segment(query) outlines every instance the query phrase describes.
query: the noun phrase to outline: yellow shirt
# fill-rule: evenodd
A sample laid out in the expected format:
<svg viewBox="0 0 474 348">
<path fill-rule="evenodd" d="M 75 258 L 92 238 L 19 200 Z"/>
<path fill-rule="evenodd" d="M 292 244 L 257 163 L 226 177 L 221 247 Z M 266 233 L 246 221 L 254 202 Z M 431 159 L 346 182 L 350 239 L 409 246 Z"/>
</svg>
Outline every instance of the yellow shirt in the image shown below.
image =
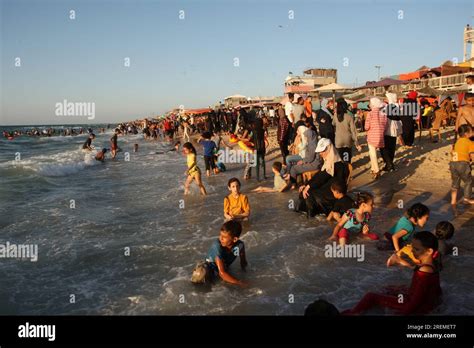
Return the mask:
<svg viewBox="0 0 474 348">
<path fill-rule="evenodd" d="M 470 153 L 474 153 L 474 142 L 472 141 L 468 138 L 459 138 L 456 142 L 454 147 L 453 156 L 453 160 L 454 162 L 461 161 L 465 161 L 470 162 Z"/>
<path fill-rule="evenodd" d="M 238 194 L 240 195 L 236 198 L 234 197 L 232 193 L 230 194 L 224 198 L 224 213 L 227 214 L 238 215 L 250 212 L 250 208 L 247 196 L 243 194 Z"/>
<path fill-rule="evenodd" d="M 187 156 L 187 163 L 188 171 L 188 175 L 192 175 L 196 172 L 200 170 L 199 169 L 197 166 L 196 155 L 193 153 L 189 153 Z"/>
</svg>

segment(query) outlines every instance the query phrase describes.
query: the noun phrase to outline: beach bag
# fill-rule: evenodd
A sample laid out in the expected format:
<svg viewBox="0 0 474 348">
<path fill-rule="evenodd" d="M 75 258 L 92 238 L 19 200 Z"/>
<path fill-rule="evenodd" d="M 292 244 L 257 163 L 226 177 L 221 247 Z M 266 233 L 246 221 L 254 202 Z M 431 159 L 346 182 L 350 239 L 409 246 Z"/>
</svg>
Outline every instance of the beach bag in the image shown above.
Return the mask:
<svg viewBox="0 0 474 348">
<path fill-rule="evenodd" d="M 208 262 L 204 261 L 199 261 L 195 267 L 192 274 L 191 281 L 192 283 L 197 284 L 201 284 L 210 283 L 212 279 L 211 274 L 211 270 Z"/>
<path fill-rule="evenodd" d="M 388 121 L 386 130 L 385 135 L 393 137 L 397 137 L 402 134 L 402 122 L 400 121 L 391 120 L 389 119 Z"/>
</svg>

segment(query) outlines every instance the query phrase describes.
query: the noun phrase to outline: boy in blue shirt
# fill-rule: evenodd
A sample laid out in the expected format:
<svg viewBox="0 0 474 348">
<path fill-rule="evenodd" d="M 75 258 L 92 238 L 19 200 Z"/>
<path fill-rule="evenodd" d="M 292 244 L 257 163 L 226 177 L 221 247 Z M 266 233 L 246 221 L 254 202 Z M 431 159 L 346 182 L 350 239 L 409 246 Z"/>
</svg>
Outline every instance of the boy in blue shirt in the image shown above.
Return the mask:
<svg viewBox="0 0 474 348">
<path fill-rule="evenodd" d="M 210 173 L 211 167 L 213 170 L 216 175 L 218 172 L 216 165 L 214 161 L 214 151 L 216 150 L 216 146 L 215 142 L 211 140 L 211 133 L 209 132 L 204 132 L 200 138 L 199 137 L 198 143 L 202 145 L 204 150 L 204 159 L 206 170 L 206 175 L 210 177 Z"/>
<path fill-rule="evenodd" d="M 211 278 L 216 278 L 217 274 L 223 281 L 245 287 L 246 283 L 237 279 L 228 273 L 228 268 L 235 260 L 239 255 L 241 268 L 245 271 L 247 264 L 245 253 L 245 247 L 243 242 L 239 239 L 242 229 L 242 227 L 240 223 L 234 220 L 231 220 L 224 223 L 221 228 L 219 238 L 214 241 L 207 255 L 205 264 L 199 264 L 194 271 L 191 281 L 195 283 L 203 283 Z"/>
</svg>

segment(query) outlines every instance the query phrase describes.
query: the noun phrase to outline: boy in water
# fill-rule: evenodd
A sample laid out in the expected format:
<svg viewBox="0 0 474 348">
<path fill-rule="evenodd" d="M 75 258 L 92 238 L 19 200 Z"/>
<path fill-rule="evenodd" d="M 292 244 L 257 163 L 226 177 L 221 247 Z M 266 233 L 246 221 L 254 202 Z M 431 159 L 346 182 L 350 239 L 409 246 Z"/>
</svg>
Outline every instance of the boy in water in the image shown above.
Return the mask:
<svg viewBox="0 0 474 348">
<path fill-rule="evenodd" d="M 274 174 L 274 184 L 273 188 L 260 186 L 251 191 L 253 192 L 262 193 L 284 192 L 283 191 L 290 185 L 281 177 L 282 163 L 278 161 L 274 162 L 272 166 L 272 170 Z"/>
<path fill-rule="evenodd" d="M 347 186 L 343 183 L 338 181 L 334 181 L 331 185 L 330 189 L 333 195 L 337 200 L 334 205 L 332 210 L 327 217 L 327 221 L 329 222 L 333 220 L 339 222 L 344 213 L 350 209 L 354 207 L 355 203 L 347 194 Z"/>
<path fill-rule="evenodd" d="M 241 268 L 245 271 L 247 265 L 244 242 L 239 239 L 243 228 L 239 222 L 230 220 L 224 223 L 221 228 L 219 238 L 214 241 L 207 255 L 206 260 L 209 265 L 210 270 L 216 275 L 218 274 L 223 281 L 241 286 L 246 286 L 246 283 L 237 279 L 228 273 L 228 268 L 235 260 L 239 255 Z"/>
<path fill-rule="evenodd" d="M 241 183 L 238 179 L 234 177 L 228 181 L 228 188 L 231 193 L 224 198 L 224 217 L 227 221 L 230 220 L 238 220 L 247 221 L 250 214 L 250 208 L 247 196 L 241 193 L 240 192 Z"/>
<path fill-rule="evenodd" d="M 107 149 L 103 148 L 101 151 L 97 152 L 96 156 L 95 154 L 95 159 L 98 161 L 105 162 L 105 154 L 107 151 Z"/>
<path fill-rule="evenodd" d="M 95 137 L 96 136 L 92 133 L 90 133 L 87 139 L 83 145 L 82 149 L 90 151 L 92 151 L 92 147 L 91 145 L 92 141 Z"/>
<path fill-rule="evenodd" d="M 198 143 L 202 145 L 204 150 L 204 159 L 206 170 L 206 174 L 209 178 L 212 169 L 215 175 L 218 173 L 217 168 L 214 161 L 214 150 L 216 149 L 216 145 L 214 141 L 211 140 L 211 133 L 209 132 L 204 132 L 200 138 L 199 137 Z"/>
<path fill-rule="evenodd" d="M 112 159 L 115 159 L 118 147 L 117 143 L 117 139 L 119 131 L 120 130 L 116 129 L 114 131 L 114 135 L 112 136 L 110 140 L 111 142 L 111 147 Z"/>
</svg>

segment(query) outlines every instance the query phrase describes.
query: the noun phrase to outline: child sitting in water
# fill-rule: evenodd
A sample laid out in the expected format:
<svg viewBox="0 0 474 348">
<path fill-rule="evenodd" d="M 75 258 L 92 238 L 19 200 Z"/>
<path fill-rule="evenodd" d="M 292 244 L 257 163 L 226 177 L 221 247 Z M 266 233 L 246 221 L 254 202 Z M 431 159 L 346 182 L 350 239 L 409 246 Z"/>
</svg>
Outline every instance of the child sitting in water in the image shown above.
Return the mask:
<svg viewBox="0 0 474 348">
<path fill-rule="evenodd" d="M 427 231 L 416 232 L 413 238 L 412 248 L 414 256 L 421 262 L 414 270 L 410 288 L 406 291 L 387 291 L 383 294 L 377 293 L 367 293 L 357 305 L 352 309 L 343 312 L 342 315 L 355 315 L 360 314 L 374 307 L 384 307 L 396 310 L 400 315 L 409 315 L 413 314 L 422 315 L 427 314 L 433 310 L 441 301 L 442 290 L 440 286 L 439 271 L 437 266 L 438 254 L 438 241 L 432 233 Z"/>
<path fill-rule="evenodd" d="M 96 156 L 95 154 L 95 159 L 98 161 L 105 162 L 105 154 L 107 151 L 106 147 L 105 149 L 104 147 L 101 151 L 97 152 Z"/>
<path fill-rule="evenodd" d="M 274 175 L 274 184 L 273 188 L 260 186 L 251 191 L 253 192 L 261 193 L 268 192 L 282 192 L 289 186 L 287 182 L 281 177 L 282 164 L 281 162 L 275 161 L 272 166 L 272 170 Z"/>
<path fill-rule="evenodd" d="M 199 187 L 202 195 L 206 195 L 207 193 L 201 179 L 201 172 L 198 166 L 197 167 L 196 151 L 193 145 L 189 142 L 183 144 L 183 152 L 187 157 L 187 165 L 188 169 L 185 171 L 185 175 L 187 175 L 187 178 L 185 182 L 185 195 L 189 194 L 189 186 L 194 180 Z"/>
<path fill-rule="evenodd" d="M 241 183 L 238 179 L 234 177 L 228 181 L 228 188 L 231 193 L 224 198 L 224 218 L 227 220 L 240 220 L 247 221 L 250 214 L 250 208 L 247 196 L 241 193 L 240 192 Z"/>
<path fill-rule="evenodd" d="M 332 210 L 327 217 L 327 221 L 329 222 L 333 220 L 339 222 L 343 214 L 350 209 L 354 207 L 354 202 L 351 197 L 347 196 L 347 186 L 345 183 L 338 181 L 334 181 L 331 185 L 330 189 L 333 195 L 337 200 L 334 205 Z"/>
<path fill-rule="evenodd" d="M 441 221 L 436 225 L 434 233 L 438 241 L 438 250 L 441 257 L 452 253 L 452 245 L 449 245 L 445 242 L 453 237 L 455 229 L 451 223 L 447 221 Z"/>
<path fill-rule="evenodd" d="M 192 282 L 197 283 L 202 283 L 214 280 L 218 276 L 225 282 L 242 286 L 246 286 L 246 283 L 237 279 L 228 273 L 228 269 L 239 255 L 241 268 L 245 271 L 247 264 L 245 252 L 245 247 L 243 241 L 239 240 L 243 228 L 239 222 L 231 220 L 224 223 L 221 228 L 219 238 L 214 241 L 208 252 L 205 263 L 198 264 L 193 273 Z"/>
<path fill-rule="evenodd" d="M 389 232 L 385 233 L 385 236 L 393 245 L 395 252 L 387 261 L 387 266 L 398 264 L 405 266 L 410 266 L 410 263 L 409 263 L 401 257 L 405 255 L 411 259 L 415 264 L 419 264 L 421 262 L 415 258 L 412 252 L 411 241 L 415 228 L 415 226 L 424 227 L 429 218 L 429 214 L 430 212 L 428 207 L 420 203 L 416 203 L 407 210 L 407 215 L 400 218 L 396 224 L 391 228 Z"/>
<path fill-rule="evenodd" d="M 341 218 L 335 227 L 332 235 L 328 240 L 338 240 L 340 245 L 344 246 L 349 240 L 349 235 L 362 232 L 363 236 L 374 240 L 379 239 L 377 235 L 369 232 L 369 228 L 368 223 L 370 219 L 373 208 L 374 200 L 373 196 L 369 193 L 363 192 L 357 193 L 356 204 L 357 208 L 349 209 Z"/>
</svg>

